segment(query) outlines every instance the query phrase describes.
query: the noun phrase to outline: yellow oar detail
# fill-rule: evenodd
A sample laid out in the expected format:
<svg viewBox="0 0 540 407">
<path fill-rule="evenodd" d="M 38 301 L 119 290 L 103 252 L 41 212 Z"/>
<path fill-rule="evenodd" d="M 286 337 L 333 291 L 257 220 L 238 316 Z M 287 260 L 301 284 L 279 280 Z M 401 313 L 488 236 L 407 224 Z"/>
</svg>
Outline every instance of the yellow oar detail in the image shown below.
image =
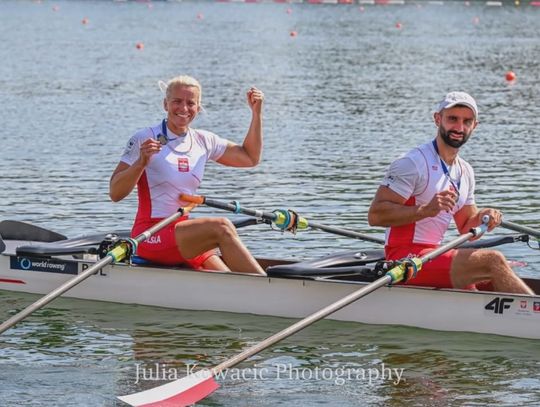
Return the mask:
<svg viewBox="0 0 540 407">
<path fill-rule="evenodd" d="M 411 258 L 403 261 L 398 265 L 389 270 L 386 275 L 390 276 L 392 280 L 391 284 L 397 283 L 402 281 L 406 281 L 414 277 L 418 271 L 422 269 L 423 261 L 419 258 Z"/>
</svg>

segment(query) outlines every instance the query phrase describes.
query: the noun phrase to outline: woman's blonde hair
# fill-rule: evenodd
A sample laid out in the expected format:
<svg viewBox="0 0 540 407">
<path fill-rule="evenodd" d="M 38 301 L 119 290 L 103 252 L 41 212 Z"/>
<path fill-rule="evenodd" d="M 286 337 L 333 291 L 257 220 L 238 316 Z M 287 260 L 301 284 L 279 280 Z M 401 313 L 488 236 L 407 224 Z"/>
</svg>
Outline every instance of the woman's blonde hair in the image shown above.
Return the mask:
<svg viewBox="0 0 540 407">
<path fill-rule="evenodd" d="M 175 77 L 171 79 L 167 82 L 165 92 L 165 96 L 167 99 L 169 98 L 173 88 L 177 86 L 183 86 L 196 87 L 199 91 L 199 97 L 198 104 L 201 105 L 202 93 L 202 88 L 199 82 L 194 78 L 190 76 L 186 75 L 181 75 Z"/>
</svg>

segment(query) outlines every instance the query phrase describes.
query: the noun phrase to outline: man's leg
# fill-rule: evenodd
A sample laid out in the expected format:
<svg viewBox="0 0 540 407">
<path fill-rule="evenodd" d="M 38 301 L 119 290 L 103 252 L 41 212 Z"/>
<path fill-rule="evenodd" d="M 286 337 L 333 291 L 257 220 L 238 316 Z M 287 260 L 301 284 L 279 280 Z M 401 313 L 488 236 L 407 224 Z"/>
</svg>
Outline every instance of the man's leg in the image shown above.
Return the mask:
<svg viewBox="0 0 540 407">
<path fill-rule="evenodd" d="M 535 294 L 514 272 L 510 267 L 504 255 L 500 251 L 481 249 L 458 249 L 451 266 L 450 274 L 453 286 L 456 288 L 463 288 L 471 284 L 487 280 L 491 281 L 494 290 L 502 292 L 524 294 Z"/>
</svg>

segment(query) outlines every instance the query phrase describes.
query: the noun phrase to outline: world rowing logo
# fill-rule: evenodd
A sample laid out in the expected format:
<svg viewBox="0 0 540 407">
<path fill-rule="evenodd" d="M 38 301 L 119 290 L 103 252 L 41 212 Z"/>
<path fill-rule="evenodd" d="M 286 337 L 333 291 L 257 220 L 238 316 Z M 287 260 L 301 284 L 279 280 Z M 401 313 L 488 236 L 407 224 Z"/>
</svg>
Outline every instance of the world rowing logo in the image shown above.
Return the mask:
<svg viewBox="0 0 540 407">
<path fill-rule="evenodd" d="M 19 270 L 35 272 L 45 272 L 67 274 L 77 274 L 78 270 L 77 263 L 67 262 L 56 260 L 41 258 L 35 258 L 11 256 L 10 259 L 10 267 L 15 270 Z"/>
<path fill-rule="evenodd" d="M 31 268 L 32 264 L 32 263 L 29 259 L 25 258 L 22 258 L 20 261 L 20 265 L 23 270 L 28 270 Z"/>
</svg>

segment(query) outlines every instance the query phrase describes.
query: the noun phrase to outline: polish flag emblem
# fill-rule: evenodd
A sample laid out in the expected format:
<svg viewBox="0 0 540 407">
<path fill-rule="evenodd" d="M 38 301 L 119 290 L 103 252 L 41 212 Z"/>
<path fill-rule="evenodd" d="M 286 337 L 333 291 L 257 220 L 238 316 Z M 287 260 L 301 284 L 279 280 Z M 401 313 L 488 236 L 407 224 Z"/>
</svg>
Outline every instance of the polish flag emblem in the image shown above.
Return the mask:
<svg viewBox="0 0 540 407">
<path fill-rule="evenodd" d="M 179 172 L 189 172 L 189 162 L 188 158 L 184 157 L 179 157 L 177 163 Z"/>
</svg>

